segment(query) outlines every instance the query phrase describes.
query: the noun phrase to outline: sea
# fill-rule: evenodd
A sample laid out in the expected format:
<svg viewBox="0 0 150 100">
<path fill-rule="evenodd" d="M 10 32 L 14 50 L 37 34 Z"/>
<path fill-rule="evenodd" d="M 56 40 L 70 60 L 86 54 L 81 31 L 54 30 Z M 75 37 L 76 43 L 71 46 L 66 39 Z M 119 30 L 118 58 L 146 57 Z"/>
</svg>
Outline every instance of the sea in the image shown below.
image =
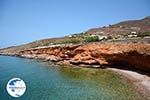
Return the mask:
<svg viewBox="0 0 150 100">
<path fill-rule="evenodd" d="M 122 76 L 109 70 L 105 69 L 83 68 L 82 68 L 78 66 L 61 66 L 51 62 L 47 62 L 39 60 L 22 58 L 17 57 L 5 56 L 0 56 L 0 100 L 144 100 L 143 96 L 137 92 L 135 87 L 131 84 Z M 9 80 L 13 78 L 19 78 L 23 80 L 25 82 L 26 86 L 26 90 L 24 94 L 22 96 L 18 97 L 13 97 L 9 95 L 6 88 L 9 81 Z"/>
</svg>

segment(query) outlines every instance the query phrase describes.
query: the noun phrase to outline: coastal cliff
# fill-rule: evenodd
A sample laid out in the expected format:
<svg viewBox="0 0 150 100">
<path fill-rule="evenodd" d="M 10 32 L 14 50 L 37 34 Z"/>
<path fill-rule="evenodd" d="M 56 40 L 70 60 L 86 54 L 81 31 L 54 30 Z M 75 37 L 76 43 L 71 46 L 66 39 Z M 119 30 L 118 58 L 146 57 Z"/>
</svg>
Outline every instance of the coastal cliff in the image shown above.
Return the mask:
<svg viewBox="0 0 150 100">
<path fill-rule="evenodd" d="M 114 67 L 122 69 L 140 70 L 146 72 L 150 72 L 150 46 L 149 44 L 135 43 L 128 43 L 130 44 L 122 43 L 87 43 L 89 44 L 79 45 L 61 46 L 47 47 L 30 49 L 21 51 L 13 55 L 30 58 L 42 59 L 48 61 L 50 60 L 51 61 L 57 62 L 58 64 L 77 65 L 81 66 L 99 67 Z"/>
<path fill-rule="evenodd" d="M 129 83 L 133 83 L 136 87 L 136 88 L 141 94 L 145 94 L 146 98 L 149 98 L 146 100 L 150 100 L 150 23 L 150 17 L 146 17 L 146 18 L 139 20 L 127 21 L 112 25 L 95 28 L 90 29 L 86 31 L 79 33 L 75 33 L 67 36 L 56 38 L 50 38 L 39 40 L 29 43 L 17 46 L 14 46 L 0 49 L 0 55 L 16 56 L 21 57 L 35 59 L 40 59 L 45 61 L 49 61 L 56 62 L 53 64 L 66 65 L 64 66 L 76 65 L 80 67 L 104 68 L 105 68 L 119 74 L 120 75 L 126 78 L 123 78 L 129 82 Z"/>
<path fill-rule="evenodd" d="M 134 85 L 137 91 L 143 95 L 148 100 L 150 99 L 149 95 L 150 93 L 150 76 L 149 78 L 150 72 L 150 44 L 138 43 L 106 43 L 108 42 L 102 43 L 98 42 L 96 43 L 79 44 L 73 45 L 59 45 L 44 47 L 33 48 L 19 51 L 12 51 L 14 52 L 6 51 L 8 52 L 1 51 L 0 54 L 5 55 L 17 56 L 22 57 L 34 59 L 41 59 L 47 61 L 52 61 L 57 63 L 58 64 L 68 66 L 72 65 L 76 65 L 82 67 L 104 68 L 105 68 L 119 74 L 120 75 L 130 83 Z"/>
</svg>

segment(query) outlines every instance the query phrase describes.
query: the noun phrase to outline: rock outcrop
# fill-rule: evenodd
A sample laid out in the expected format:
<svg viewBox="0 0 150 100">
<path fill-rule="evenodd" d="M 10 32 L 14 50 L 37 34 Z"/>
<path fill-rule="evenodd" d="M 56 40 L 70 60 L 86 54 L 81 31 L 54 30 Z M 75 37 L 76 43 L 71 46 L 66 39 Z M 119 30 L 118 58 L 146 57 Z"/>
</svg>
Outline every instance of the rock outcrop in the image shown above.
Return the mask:
<svg viewBox="0 0 150 100">
<path fill-rule="evenodd" d="M 87 66 L 102 67 L 107 66 L 120 68 L 127 69 L 137 69 L 143 71 L 150 72 L 150 44 L 134 43 L 125 44 L 115 43 L 91 43 L 87 44 L 81 45 L 63 46 L 49 47 L 42 48 L 38 48 L 20 51 L 17 55 L 22 56 L 20 57 L 34 58 L 48 60 L 56 62 L 60 64 L 67 64 L 80 65 Z"/>
</svg>

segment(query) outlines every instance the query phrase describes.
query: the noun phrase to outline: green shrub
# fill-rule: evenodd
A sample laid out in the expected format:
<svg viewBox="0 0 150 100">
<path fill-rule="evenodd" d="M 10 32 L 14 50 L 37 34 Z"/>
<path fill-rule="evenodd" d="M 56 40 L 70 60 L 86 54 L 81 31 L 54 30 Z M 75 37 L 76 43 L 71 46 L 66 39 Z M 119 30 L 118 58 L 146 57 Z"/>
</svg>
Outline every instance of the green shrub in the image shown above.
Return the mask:
<svg viewBox="0 0 150 100">
<path fill-rule="evenodd" d="M 81 39 L 79 38 L 65 38 L 67 39 L 58 40 L 60 41 L 55 41 L 54 44 L 65 44 L 69 43 L 76 44 L 81 42 Z"/>
<path fill-rule="evenodd" d="M 63 41 L 63 43 L 71 43 L 75 44 L 80 43 L 80 39 L 76 38 L 73 38 Z"/>
<path fill-rule="evenodd" d="M 49 42 L 47 43 L 42 44 L 42 46 L 48 46 L 50 43 Z"/>
<path fill-rule="evenodd" d="M 99 37 L 97 36 L 89 36 L 85 38 L 85 42 L 95 42 L 99 41 Z"/>
</svg>

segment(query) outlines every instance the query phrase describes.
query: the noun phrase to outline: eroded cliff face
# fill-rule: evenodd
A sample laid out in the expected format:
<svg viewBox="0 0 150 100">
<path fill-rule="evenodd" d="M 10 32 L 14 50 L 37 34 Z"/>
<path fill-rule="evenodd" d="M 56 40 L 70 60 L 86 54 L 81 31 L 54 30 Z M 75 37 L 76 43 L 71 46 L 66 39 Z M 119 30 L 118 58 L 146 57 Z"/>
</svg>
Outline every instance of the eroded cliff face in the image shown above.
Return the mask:
<svg viewBox="0 0 150 100">
<path fill-rule="evenodd" d="M 91 43 L 83 45 L 65 46 L 64 47 L 60 46 L 54 47 L 40 48 L 21 51 L 18 54 L 19 56 L 31 58 L 36 58 L 54 61 L 59 63 L 60 64 L 70 64 L 77 65 L 90 66 L 94 65 L 96 67 L 105 67 L 103 66 L 116 67 L 126 69 L 138 69 L 144 71 L 150 72 L 150 46 L 149 44 L 133 43 L 128 44 L 124 44 L 114 43 L 116 44 L 110 43 L 102 43 L 104 44 L 98 43 Z"/>
</svg>

